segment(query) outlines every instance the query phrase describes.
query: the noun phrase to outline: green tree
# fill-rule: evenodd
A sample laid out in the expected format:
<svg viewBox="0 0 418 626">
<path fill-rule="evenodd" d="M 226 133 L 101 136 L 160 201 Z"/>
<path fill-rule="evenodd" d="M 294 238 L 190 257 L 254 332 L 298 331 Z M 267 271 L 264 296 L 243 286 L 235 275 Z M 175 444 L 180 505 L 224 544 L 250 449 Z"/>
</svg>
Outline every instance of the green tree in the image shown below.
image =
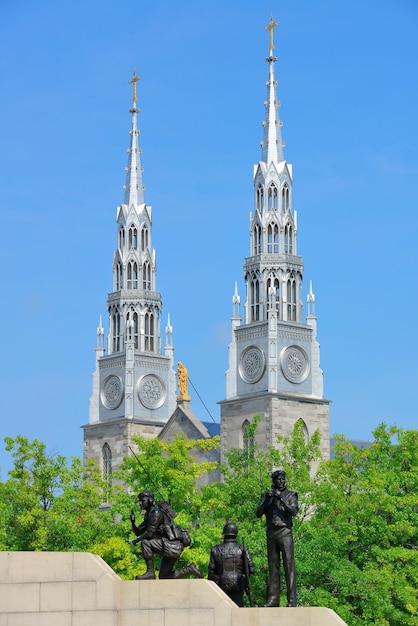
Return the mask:
<svg viewBox="0 0 418 626">
<path fill-rule="evenodd" d="M 278 437 L 278 447 L 271 447 L 266 451 L 261 451 L 255 443 L 245 449 L 231 449 L 227 454 L 227 464 L 222 468 L 224 480 L 222 494 L 222 511 L 225 519 L 237 523 L 240 531 L 239 538 L 247 544 L 254 559 L 256 571 L 252 578 L 253 596 L 256 604 L 261 606 L 265 603 L 268 575 L 265 521 L 256 518 L 255 511 L 262 493 L 271 487 L 271 471 L 282 467 L 286 472 L 286 481 L 290 489 L 297 491 L 299 495 L 300 509 L 294 521 L 294 532 L 296 558 L 298 558 L 299 537 L 313 509 L 312 493 L 315 485 L 313 481 L 313 468 L 320 462 L 320 437 L 318 431 L 306 442 L 301 422 L 296 424 L 290 438 Z M 248 428 L 248 441 L 255 442 L 260 416 L 256 414 Z M 285 585 L 283 580 L 282 590 L 285 594 Z"/>
<path fill-rule="evenodd" d="M 64 457 L 47 453 L 45 444 L 35 439 L 32 443 L 22 435 L 14 438 L 5 438 L 6 450 L 12 453 L 14 461 L 13 469 L 9 473 L 9 479 L 0 484 L 0 513 L 2 524 L 0 539 L 2 548 L 9 550 L 50 550 L 55 551 L 86 550 L 90 545 L 114 532 L 110 512 L 100 511 L 105 487 L 97 467 L 93 464 L 84 470 L 80 459 L 74 457 L 69 465 Z"/>
<path fill-rule="evenodd" d="M 207 565 L 208 555 L 207 546 L 211 540 L 211 532 L 209 528 L 201 529 L 200 515 L 203 508 L 214 506 L 216 498 L 208 495 L 212 492 L 218 494 L 218 486 L 209 485 L 206 498 L 204 494 L 207 488 L 198 488 L 198 479 L 217 468 L 217 462 L 202 460 L 201 453 L 210 451 L 219 446 L 219 436 L 208 440 L 189 440 L 182 436 L 176 436 L 173 442 L 166 443 L 157 438 L 149 439 L 137 435 L 133 437 L 138 449 L 136 457 L 131 455 L 124 458 L 117 478 L 125 484 L 126 488 L 113 502 L 113 508 L 123 518 L 120 527 L 125 538 L 132 537 L 129 517 L 130 511 L 133 507 L 135 514 L 138 518 L 143 514 L 137 507 L 137 494 L 144 489 L 149 489 L 154 493 L 157 501 L 167 500 L 178 514 L 173 522 L 192 531 L 192 545 L 184 550 L 178 565 L 182 567 L 188 562 L 194 561 L 204 572 Z M 129 566 L 123 570 L 115 570 L 123 576 L 129 576 L 129 572 L 139 574 L 144 572 L 144 562 L 138 557 L 137 568 Z M 140 547 L 131 547 L 132 554 L 140 555 Z M 206 539 L 202 542 L 204 533 Z"/>
<path fill-rule="evenodd" d="M 337 437 L 333 459 L 322 465 L 313 494 L 315 513 L 304 527 L 300 538 L 299 581 L 299 599 L 305 605 L 323 605 L 332 608 L 351 626 L 367 623 L 381 626 L 414 625 L 418 623 L 418 432 L 380 425 L 374 432 L 374 441 L 370 446 L 363 448 L 357 447 L 341 436 Z"/>
</svg>

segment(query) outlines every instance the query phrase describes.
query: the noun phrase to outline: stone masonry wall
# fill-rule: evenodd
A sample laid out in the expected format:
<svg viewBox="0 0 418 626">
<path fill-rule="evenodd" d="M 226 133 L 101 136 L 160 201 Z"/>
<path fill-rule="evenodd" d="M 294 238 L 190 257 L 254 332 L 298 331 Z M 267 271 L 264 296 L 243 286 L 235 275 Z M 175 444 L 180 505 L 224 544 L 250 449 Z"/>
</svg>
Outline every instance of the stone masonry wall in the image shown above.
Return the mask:
<svg viewBox="0 0 418 626">
<path fill-rule="evenodd" d="M 98 556 L 86 553 L 12 552 L 0 552 L 0 626 L 216 626 L 286 626 L 344 626 L 344 622 L 329 608 L 239 608 L 211 581 L 194 579 L 143 581 L 124 581 Z"/>
</svg>

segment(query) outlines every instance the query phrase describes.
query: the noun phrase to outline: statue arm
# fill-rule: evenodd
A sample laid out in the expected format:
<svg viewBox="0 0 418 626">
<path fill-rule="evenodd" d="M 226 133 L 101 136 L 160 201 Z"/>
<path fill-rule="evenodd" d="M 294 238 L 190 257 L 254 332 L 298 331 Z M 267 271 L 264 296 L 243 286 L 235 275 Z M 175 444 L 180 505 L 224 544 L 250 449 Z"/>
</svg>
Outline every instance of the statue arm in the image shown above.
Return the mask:
<svg viewBox="0 0 418 626">
<path fill-rule="evenodd" d="M 298 498 L 298 494 L 295 492 L 290 492 L 289 496 L 284 498 L 280 497 L 280 500 L 286 512 L 293 517 L 296 515 L 299 509 Z"/>
<path fill-rule="evenodd" d="M 256 516 L 260 519 L 264 513 L 265 515 L 265 511 L 269 497 L 269 492 L 265 492 L 261 497 L 260 501 L 256 510 Z"/>
<path fill-rule="evenodd" d="M 146 526 L 145 521 L 138 525 L 135 524 L 136 518 L 135 520 L 135 515 L 133 510 L 131 510 L 130 519 L 131 523 L 132 531 L 137 537 L 141 535 L 145 532 L 146 528 Z"/>
<path fill-rule="evenodd" d="M 211 580 L 217 583 L 218 582 L 220 578 L 216 573 L 217 569 L 216 565 L 215 550 L 213 547 L 211 550 L 209 563 L 208 568 L 208 580 Z"/>
</svg>

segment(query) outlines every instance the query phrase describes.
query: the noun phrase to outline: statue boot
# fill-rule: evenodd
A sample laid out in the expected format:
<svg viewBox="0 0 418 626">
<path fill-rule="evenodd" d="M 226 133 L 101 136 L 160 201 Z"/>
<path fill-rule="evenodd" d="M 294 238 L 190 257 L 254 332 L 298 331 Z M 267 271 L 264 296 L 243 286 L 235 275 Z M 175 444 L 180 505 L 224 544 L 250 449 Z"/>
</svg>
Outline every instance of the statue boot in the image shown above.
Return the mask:
<svg viewBox="0 0 418 626">
<path fill-rule="evenodd" d="M 177 570 L 175 570 L 173 578 L 177 579 L 187 577 L 185 576 L 192 575 L 198 578 L 203 578 L 203 575 L 194 563 L 190 563 L 187 567 Z"/>
<path fill-rule="evenodd" d="M 136 580 L 152 580 L 156 578 L 153 560 L 149 560 L 151 561 L 146 561 L 146 564 L 147 568 L 145 573 L 141 575 L 136 576 Z"/>
<path fill-rule="evenodd" d="M 267 601 L 264 607 L 279 607 L 280 603 L 280 586 L 279 582 L 273 582 L 275 583 L 270 583 L 268 591 L 268 596 Z"/>
</svg>

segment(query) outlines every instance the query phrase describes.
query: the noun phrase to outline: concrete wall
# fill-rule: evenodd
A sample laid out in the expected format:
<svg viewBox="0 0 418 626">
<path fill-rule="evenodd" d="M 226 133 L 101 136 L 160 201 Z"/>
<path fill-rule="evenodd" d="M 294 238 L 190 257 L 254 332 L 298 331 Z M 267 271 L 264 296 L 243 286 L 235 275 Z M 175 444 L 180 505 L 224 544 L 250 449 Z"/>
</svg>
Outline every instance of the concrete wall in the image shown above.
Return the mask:
<svg viewBox="0 0 418 626">
<path fill-rule="evenodd" d="M 194 579 L 150 581 L 122 581 L 100 557 L 86 553 L 0 552 L 0 626 L 139 626 L 248 626 L 275 626 L 279 623 L 285 626 L 343 626 L 344 622 L 329 608 L 262 608 L 240 609 L 211 581 Z"/>
</svg>

